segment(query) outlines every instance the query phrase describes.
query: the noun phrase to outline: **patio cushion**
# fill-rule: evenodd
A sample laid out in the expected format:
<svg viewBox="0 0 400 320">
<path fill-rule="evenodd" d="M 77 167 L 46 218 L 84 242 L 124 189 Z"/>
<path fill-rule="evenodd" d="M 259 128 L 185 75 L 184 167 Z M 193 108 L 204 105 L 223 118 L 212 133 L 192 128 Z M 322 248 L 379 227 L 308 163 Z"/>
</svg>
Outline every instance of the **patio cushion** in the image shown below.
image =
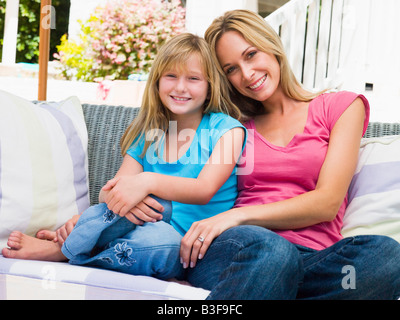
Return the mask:
<svg viewBox="0 0 400 320">
<path fill-rule="evenodd" d="M 5 247 L 9 234 L 14 230 L 18 230 L 33 236 L 41 229 L 49 229 L 53 230 L 64 224 L 70 217 L 81 212 L 89 206 L 88 188 L 87 131 L 80 102 L 77 98 L 73 97 L 58 103 L 36 104 L 0 90 L 0 248 Z"/>
<path fill-rule="evenodd" d="M 400 242 L 400 136 L 388 136 L 378 138 L 366 138 L 362 140 L 360 150 L 358 166 L 349 190 L 349 205 L 346 211 L 344 219 L 344 225 L 342 231 L 344 237 L 362 234 L 367 234 L 388 235 Z"/>
</svg>

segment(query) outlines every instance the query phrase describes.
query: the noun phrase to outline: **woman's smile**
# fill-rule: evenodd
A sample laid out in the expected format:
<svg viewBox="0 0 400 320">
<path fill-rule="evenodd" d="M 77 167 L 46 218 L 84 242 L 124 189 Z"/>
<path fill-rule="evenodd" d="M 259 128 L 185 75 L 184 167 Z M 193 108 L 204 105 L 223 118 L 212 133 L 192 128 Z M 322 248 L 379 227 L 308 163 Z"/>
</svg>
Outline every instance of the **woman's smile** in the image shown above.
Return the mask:
<svg viewBox="0 0 400 320">
<path fill-rule="evenodd" d="M 247 87 L 251 89 L 251 90 L 255 90 L 255 91 L 261 88 L 261 87 L 266 81 L 268 77 L 269 76 L 265 75 L 263 77 L 253 84 Z"/>
</svg>

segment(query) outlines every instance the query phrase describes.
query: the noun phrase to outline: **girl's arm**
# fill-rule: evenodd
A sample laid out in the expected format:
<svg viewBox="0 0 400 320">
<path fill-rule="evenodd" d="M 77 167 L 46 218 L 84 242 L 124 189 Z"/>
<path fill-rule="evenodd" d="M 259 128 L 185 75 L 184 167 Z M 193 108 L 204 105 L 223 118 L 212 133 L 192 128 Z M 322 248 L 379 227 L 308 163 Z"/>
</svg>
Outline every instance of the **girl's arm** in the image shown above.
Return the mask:
<svg viewBox="0 0 400 320">
<path fill-rule="evenodd" d="M 134 176 L 128 175 L 117 177 L 110 182 L 114 186 L 108 195 L 106 201 L 110 209 L 123 215 L 136 205 L 136 203 L 143 194 L 147 195 L 151 194 L 167 200 L 193 204 L 207 204 L 229 177 L 234 169 L 239 158 L 242 150 L 244 138 L 244 130 L 241 128 L 234 128 L 223 135 L 217 143 L 209 159 L 196 179 L 171 176 L 148 172 L 144 172 Z M 135 192 L 139 196 L 132 196 Z M 139 195 L 136 191 L 140 189 Z"/>
<path fill-rule="evenodd" d="M 162 198 L 184 203 L 197 204 L 207 204 L 226 181 L 229 177 L 234 169 L 241 154 L 243 148 L 244 136 L 244 130 L 241 128 L 234 128 L 223 135 L 216 145 L 209 159 L 196 179 L 175 177 L 149 173 L 149 188 L 150 192 Z"/>
<path fill-rule="evenodd" d="M 195 265 L 198 257 L 204 255 L 213 239 L 229 228 L 240 225 L 256 225 L 276 230 L 295 229 L 306 227 L 320 223 L 334 220 L 341 205 L 346 195 L 357 165 L 360 142 L 362 135 L 365 116 L 365 108 L 361 99 L 357 99 L 343 114 L 332 129 L 327 156 L 321 169 L 316 189 L 288 200 L 262 205 L 235 208 L 205 220 L 194 223 L 183 239 L 181 249 L 181 256 L 186 265 Z M 200 235 L 206 239 L 202 244 L 196 240 Z"/>
<path fill-rule="evenodd" d="M 123 159 L 122 163 L 114 178 L 115 179 L 120 178 L 118 177 L 129 175 L 133 176 L 143 172 L 143 168 L 141 164 L 133 158 L 130 156 L 126 155 Z M 106 198 L 109 193 L 110 189 L 110 188 L 105 187 L 110 184 L 107 183 L 100 191 L 99 196 L 99 201 L 100 203 L 104 203 Z"/>
</svg>

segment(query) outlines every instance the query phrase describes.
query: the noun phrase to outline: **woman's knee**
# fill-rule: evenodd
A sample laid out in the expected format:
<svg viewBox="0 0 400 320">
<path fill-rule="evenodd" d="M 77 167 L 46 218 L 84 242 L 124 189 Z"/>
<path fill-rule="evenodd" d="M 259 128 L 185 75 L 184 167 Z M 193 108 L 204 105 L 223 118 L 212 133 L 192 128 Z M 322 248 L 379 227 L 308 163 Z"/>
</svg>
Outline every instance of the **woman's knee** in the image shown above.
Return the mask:
<svg viewBox="0 0 400 320">
<path fill-rule="evenodd" d="M 386 236 L 374 235 L 362 235 L 360 236 L 356 236 L 353 241 L 358 247 L 362 248 L 361 255 L 365 256 L 364 260 L 372 258 L 380 260 L 389 261 L 400 261 L 400 244 L 392 238 Z M 400 263 L 395 265 L 399 265 L 400 269 Z"/>
<path fill-rule="evenodd" d="M 258 261 L 259 265 L 264 265 L 267 263 L 269 266 L 276 265 L 278 269 L 291 269 L 295 272 L 298 272 L 301 268 L 301 261 L 299 253 L 295 246 L 284 238 L 274 232 L 262 227 L 254 226 L 239 226 L 226 231 L 218 237 L 215 241 L 220 244 L 224 249 L 224 244 L 228 243 L 234 243 L 236 247 L 236 250 L 242 250 L 242 255 L 246 255 L 254 260 Z"/>
<path fill-rule="evenodd" d="M 280 237 L 275 233 L 262 227 L 245 225 L 247 226 L 239 226 L 231 228 L 227 230 L 214 240 L 215 243 L 222 242 L 231 242 L 236 244 L 241 247 L 245 247 L 259 242 L 268 242 L 268 239 L 276 237 Z"/>
<path fill-rule="evenodd" d="M 377 292 L 372 298 L 392 299 L 393 298 L 398 299 L 400 296 L 400 244 L 390 237 L 374 235 L 367 235 L 365 236 L 356 236 L 353 241 L 359 248 L 357 254 L 357 266 L 355 270 L 356 274 L 359 275 L 358 269 L 363 270 L 359 278 L 375 288 L 370 292 Z"/>
<path fill-rule="evenodd" d="M 294 298 L 296 294 L 298 282 L 302 275 L 301 260 L 296 247 L 285 239 L 273 232 L 264 228 L 255 226 L 240 226 L 228 230 L 221 234 L 212 244 L 206 254 L 204 261 L 200 262 L 190 274 L 188 280 L 194 284 L 209 289 L 213 289 L 212 299 L 223 297 L 228 298 L 239 297 L 243 299 Z M 237 288 L 233 293 L 230 289 L 233 285 Z M 207 271 L 207 277 L 203 273 Z"/>
</svg>

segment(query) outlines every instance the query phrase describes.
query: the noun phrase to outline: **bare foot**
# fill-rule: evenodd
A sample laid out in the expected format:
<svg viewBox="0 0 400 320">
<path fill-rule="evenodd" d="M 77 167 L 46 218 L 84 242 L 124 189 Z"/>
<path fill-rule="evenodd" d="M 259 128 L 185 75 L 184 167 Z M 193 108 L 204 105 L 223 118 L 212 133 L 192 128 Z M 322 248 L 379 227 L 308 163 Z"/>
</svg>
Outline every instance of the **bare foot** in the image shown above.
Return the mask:
<svg viewBox="0 0 400 320">
<path fill-rule="evenodd" d="M 7 258 L 20 259 L 31 260 L 52 261 L 56 262 L 61 261 L 66 261 L 67 259 L 62 253 L 60 248 L 58 244 L 52 241 L 38 239 L 24 234 L 18 231 L 14 231 L 9 236 L 7 244 L 9 248 L 4 248 L 2 251 L 3 256 Z"/>
</svg>

